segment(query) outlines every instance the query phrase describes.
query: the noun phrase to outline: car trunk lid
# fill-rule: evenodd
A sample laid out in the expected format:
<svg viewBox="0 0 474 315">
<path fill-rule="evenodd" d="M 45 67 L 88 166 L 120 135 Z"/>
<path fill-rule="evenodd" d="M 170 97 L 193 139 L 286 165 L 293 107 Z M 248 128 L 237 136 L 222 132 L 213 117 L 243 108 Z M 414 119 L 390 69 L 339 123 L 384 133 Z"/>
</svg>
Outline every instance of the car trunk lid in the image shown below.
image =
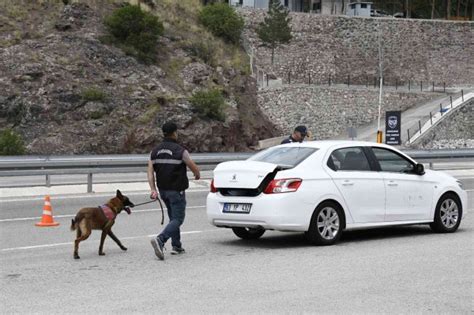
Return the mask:
<svg viewBox="0 0 474 315">
<path fill-rule="evenodd" d="M 270 175 L 273 178 L 277 171 L 285 167 L 283 167 L 276 164 L 264 162 L 245 160 L 247 161 L 234 161 L 221 163 L 214 169 L 214 184 L 217 189 L 222 188 L 231 188 L 254 189 L 258 189 L 264 180 L 267 181 Z"/>
</svg>

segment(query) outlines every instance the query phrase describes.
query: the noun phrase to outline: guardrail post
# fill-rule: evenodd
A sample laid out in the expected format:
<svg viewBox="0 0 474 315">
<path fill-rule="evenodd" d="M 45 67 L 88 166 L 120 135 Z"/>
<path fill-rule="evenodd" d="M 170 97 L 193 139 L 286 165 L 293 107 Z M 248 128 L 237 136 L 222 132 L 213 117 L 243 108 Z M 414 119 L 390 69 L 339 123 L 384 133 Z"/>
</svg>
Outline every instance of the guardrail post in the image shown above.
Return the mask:
<svg viewBox="0 0 474 315">
<path fill-rule="evenodd" d="M 374 88 L 376 88 L 377 84 L 377 79 L 378 78 L 374 77 Z"/>
<path fill-rule="evenodd" d="M 269 78 L 268 74 L 266 74 L 266 78 L 267 88 L 269 85 Z"/>
<path fill-rule="evenodd" d="M 432 114 L 430 110 L 430 120 L 431 126 L 433 124 L 432 119 Z"/>
<path fill-rule="evenodd" d="M 443 83 L 443 91 L 445 94 L 446 90 L 446 85 L 444 81 Z"/>
<path fill-rule="evenodd" d="M 397 78 L 395 83 L 396 91 L 398 88 L 398 80 Z"/>
<path fill-rule="evenodd" d="M 433 81 L 432 83 L 432 92 L 436 91 L 435 90 L 435 85 Z"/>
<path fill-rule="evenodd" d="M 350 85 L 350 75 L 348 75 L 348 79 L 347 84 L 349 88 Z"/>
<path fill-rule="evenodd" d="M 46 174 L 45 177 L 46 183 L 46 187 L 51 187 L 50 175 L 48 174 Z"/>
<path fill-rule="evenodd" d="M 87 178 L 87 193 L 91 193 L 93 192 L 92 187 L 93 175 L 92 173 L 88 173 Z"/>
<path fill-rule="evenodd" d="M 429 169 L 432 170 L 433 168 L 433 162 L 429 162 Z"/>
<path fill-rule="evenodd" d="M 462 100 L 463 103 L 464 101 L 464 95 L 463 90 L 461 90 Z"/>
<path fill-rule="evenodd" d="M 420 81 L 420 90 L 423 91 L 423 83 L 424 82 Z"/>
<path fill-rule="evenodd" d="M 443 110 L 441 102 L 440 104 L 440 111 L 442 117 L 443 115 Z"/>
<path fill-rule="evenodd" d="M 420 135 L 422 133 L 421 130 L 421 120 L 419 120 L 418 124 L 419 122 L 419 129 Z"/>
<path fill-rule="evenodd" d="M 366 75 L 366 87 L 368 87 L 368 79 L 369 81 L 368 75 Z"/>
<path fill-rule="evenodd" d="M 309 73 L 308 78 L 308 84 L 311 85 L 311 73 Z"/>
<path fill-rule="evenodd" d="M 411 80 L 409 80 L 408 83 L 408 89 L 410 92 L 411 88 Z"/>
<path fill-rule="evenodd" d="M 451 109 L 453 105 L 452 99 L 452 96 L 450 96 L 450 99 Z"/>
<path fill-rule="evenodd" d="M 408 143 L 410 140 L 410 131 L 411 130 L 407 129 Z"/>
<path fill-rule="evenodd" d="M 329 75 L 328 85 L 331 86 L 331 75 Z"/>
</svg>

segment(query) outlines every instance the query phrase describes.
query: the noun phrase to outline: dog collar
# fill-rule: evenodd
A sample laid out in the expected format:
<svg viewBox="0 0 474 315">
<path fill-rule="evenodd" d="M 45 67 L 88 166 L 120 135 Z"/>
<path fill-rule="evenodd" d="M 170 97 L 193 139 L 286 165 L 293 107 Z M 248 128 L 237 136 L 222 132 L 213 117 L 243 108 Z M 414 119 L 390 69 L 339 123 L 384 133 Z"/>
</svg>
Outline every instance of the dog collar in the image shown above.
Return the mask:
<svg viewBox="0 0 474 315">
<path fill-rule="evenodd" d="M 109 206 L 105 205 L 100 206 L 104 214 L 107 218 L 108 220 L 112 220 L 115 219 L 116 215 L 114 211 L 109 207 Z"/>
</svg>

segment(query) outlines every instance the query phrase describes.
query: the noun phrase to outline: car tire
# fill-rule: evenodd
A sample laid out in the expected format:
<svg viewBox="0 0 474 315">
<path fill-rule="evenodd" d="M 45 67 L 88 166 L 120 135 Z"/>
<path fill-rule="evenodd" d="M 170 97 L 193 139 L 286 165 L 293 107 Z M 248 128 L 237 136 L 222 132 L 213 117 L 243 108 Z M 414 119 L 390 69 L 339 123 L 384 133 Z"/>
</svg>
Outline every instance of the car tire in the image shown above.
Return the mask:
<svg viewBox="0 0 474 315">
<path fill-rule="evenodd" d="M 431 229 L 435 232 L 440 233 L 450 233 L 455 232 L 458 228 L 461 222 L 462 216 L 462 206 L 460 201 L 457 195 L 452 193 L 445 193 L 439 200 L 436 206 L 434 216 L 434 221 L 430 225 Z"/>
<path fill-rule="evenodd" d="M 328 201 L 320 204 L 313 213 L 310 224 L 309 229 L 305 234 L 308 241 L 315 245 L 332 245 L 338 241 L 341 236 L 343 227 L 345 226 L 344 216 L 341 207 L 336 203 Z"/>
<path fill-rule="evenodd" d="M 265 233 L 265 229 L 259 228 L 255 228 L 237 227 L 233 227 L 232 230 L 236 236 L 237 236 L 242 239 L 249 240 L 253 240 L 258 239 Z"/>
</svg>

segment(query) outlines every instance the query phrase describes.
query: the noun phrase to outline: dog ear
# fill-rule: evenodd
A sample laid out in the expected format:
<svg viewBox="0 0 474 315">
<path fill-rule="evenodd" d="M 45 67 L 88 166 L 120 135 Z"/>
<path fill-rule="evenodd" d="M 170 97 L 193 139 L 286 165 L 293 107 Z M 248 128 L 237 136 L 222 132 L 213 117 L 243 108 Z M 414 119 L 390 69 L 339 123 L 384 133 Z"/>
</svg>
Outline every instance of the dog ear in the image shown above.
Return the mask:
<svg viewBox="0 0 474 315">
<path fill-rule="evenodd" d="M 123 196 L 121 192 L 119 191 L 121 190 L 117 190 L 116 192 L 116 196 L 121 199 L 123 198 Z"/>
</svg>

